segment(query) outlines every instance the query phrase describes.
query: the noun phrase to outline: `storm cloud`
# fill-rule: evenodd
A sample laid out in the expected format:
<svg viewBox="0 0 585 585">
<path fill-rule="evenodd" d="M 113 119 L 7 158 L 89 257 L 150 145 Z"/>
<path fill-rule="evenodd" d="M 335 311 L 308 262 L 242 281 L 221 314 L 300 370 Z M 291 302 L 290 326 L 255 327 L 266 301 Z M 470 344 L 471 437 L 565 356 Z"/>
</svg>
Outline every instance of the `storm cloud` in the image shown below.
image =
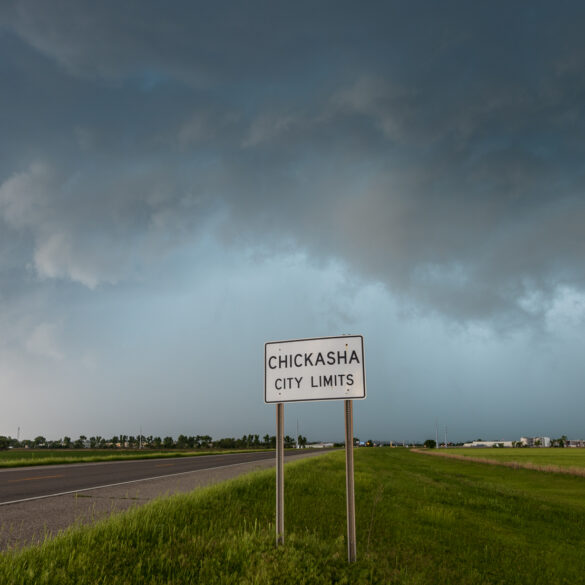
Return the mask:
<svg viewBox="0 0 585 585">
<path fill-rule="evenodd" d="M 185 265 L 196 282 L 237 273 L 234 257 L 259 281 L 272 269 L 303 297 L 308 275 L 329 275 L 316 289 L 338 277 L 348 296 L 323 308 L 321 330 L 359 323 L 355 301 L 368 291 L 389 299 L 396 314 L 442 322 L 461 331 L 480 329 L 500 335 L 550 335 L 561 315 L 582 329 L 585 294 L 585 214 L 584 171 L 585 38 L 580 27 L 584 13 L 580 3 L 377 2 L 214 3 L 90 2 L 25 0 L 5 3 L 0 10 L 0 127 L 0 276 L 3 322 L 27 352 L 63 363 L 70 319 L 53 310 L 55 294 L 115 304 L 116 291 L 152 291 L 163 285 L 181 290 Z M 232 276 L 243 287 L 244 276 Z M 92 361 L 77 355 L 78 364 Z"/>
</svg>

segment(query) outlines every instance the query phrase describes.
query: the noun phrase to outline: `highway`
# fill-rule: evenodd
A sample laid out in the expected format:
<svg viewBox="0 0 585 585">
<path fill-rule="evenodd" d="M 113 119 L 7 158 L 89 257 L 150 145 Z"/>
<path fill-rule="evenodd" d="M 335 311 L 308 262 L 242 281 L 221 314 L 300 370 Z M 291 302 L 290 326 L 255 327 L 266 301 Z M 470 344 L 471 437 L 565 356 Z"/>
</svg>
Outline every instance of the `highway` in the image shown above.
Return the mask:
<svg viewBox="0 0 585 585">
<path fill-rule="evenodd" d="M 275 452 L 249 453 L 195 456 L 191 457 L 171 458 L 61 465 L 0 469 L 0 506 L 18 503 L 101 488 L 117 486 L 166 477 L 178 476 L 196 471 L 213 469 L 238 465 L 245 463 L 275 459 Z M 287 451 L 284 455 L 295 455 L 299 452 Z"/>
</svg>

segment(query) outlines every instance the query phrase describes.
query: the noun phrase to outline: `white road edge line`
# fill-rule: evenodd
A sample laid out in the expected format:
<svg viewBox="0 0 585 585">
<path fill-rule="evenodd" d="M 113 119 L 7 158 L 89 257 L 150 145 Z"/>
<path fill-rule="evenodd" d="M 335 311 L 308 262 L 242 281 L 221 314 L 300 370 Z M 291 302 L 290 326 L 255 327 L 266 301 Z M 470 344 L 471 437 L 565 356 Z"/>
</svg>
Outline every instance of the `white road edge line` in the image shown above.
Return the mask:
<svg viewBox="0 0 585 585">
<path fill-rule="evenodd" d="M 207 471 L 237 466 L 262 461 L 270 461 L 270 459 L 259 459 L 259 460 L 248 462 L 243 462 L 219 466 L 181 472 L 170 474 L 133 480 L 81 489 L 57 493 L 38 496 L 17 500 L 5 502 L 0 502 L 0 506 L 14 504 L 60 496 L 84 492 L 93 490 L 130 484 L 139 482 L 166 478 L 193 473 L 201 471 Z"/>
</svg>

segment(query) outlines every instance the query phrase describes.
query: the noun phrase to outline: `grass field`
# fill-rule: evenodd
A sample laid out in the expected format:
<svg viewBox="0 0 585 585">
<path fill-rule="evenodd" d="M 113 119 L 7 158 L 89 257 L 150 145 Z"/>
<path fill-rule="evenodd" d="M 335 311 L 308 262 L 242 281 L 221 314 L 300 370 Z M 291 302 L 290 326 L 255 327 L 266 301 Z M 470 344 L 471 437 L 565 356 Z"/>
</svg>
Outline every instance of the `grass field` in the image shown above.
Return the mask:
<svg viewBox="0 0 585 585">
<path fill-rule="evenodd" d="M 585 478 L 487 465 L 413 453 L 400 449 L 360 449 L 355 452 L 358 563 L 347 564 L 345 537 L 345 484 L 344 453 L 336 452 L 285 466 L 285 547 L 274 547 L 274 471 L 261 472 L 214 487 L 152 503 L 90 528 L 73 530 L 34 549 L 0 555 L 0 584 L 176 584 L 199 583 L 270 584 L 386 583 L 431 585 L 438 584 L 574 585 L 585 581 Z"/>
<path fill-rule="evenodd" d="M 0 468 L 58 464 L 75 463 L 85 463 L 101 461 L 108 461 L 155 458 L 172 458 L 190 456 L 201 456 L 228 453 L 232 451 L 208 450 L 126 450 L 82 449 L 78 450 L 70 449 L 40 449 L 30 450 L 21 449 L 0 451 Z M 237 450 L 239 454 L 247 450 Z"/>
<path fill-rule="evenodd" d="M 585 474 L 585 449 L 579 448 L 479 448 L 450 448 L 434 450 L 433 453 L 451 456 L 455 455 L 472 459 L 491 460 L 503 463 L 513 463 L 530 468 L 548 471 L 558 471 L 573 472 L 577 474 Z"/>
</svg>

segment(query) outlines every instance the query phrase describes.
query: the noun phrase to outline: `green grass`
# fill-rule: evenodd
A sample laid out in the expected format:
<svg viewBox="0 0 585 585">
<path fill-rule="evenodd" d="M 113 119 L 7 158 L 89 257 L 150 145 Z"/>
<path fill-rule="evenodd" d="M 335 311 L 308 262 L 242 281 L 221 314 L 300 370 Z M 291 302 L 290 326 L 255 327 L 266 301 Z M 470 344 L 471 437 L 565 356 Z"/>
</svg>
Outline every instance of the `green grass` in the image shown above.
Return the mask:
<svg viewBox="0 0 585 585">
<path fill-rule="evenodd" d="M 171 458 L 225 454 L 235 452 L 239 453 L 248 452 L 257 452 L 257 450 L 174 450 L 114 450 L 94 449 L 69 450 L 61 449 L 42 449 L 28 450 L 14 450 L 0 451 L 0 468 L 76 463 L 88 463 L 93 462 L 161 458 Z"/>
<path fill-rule="evenodd" d="M 285 546 L 277 548 L 274 543 L 275 470 L 248 475 L 225 484 L 160 501 L 112 518 L 91 528 L 77 528 L 36 548 L 0 555 L 0 583 L 25 584 L 209 584 L 327 584 L 332 583 L 462 584 L 551 585 L 584 583 L 585 568 L 585 478 L 551 474 L 420 455 L 400 449 L 360 449 L 356 451 L 357 563 L 348 565 L 345 541 L 345 482 L 344 453 L 338 452 L 286 465 L 285 478 Z"/>
<path fill-rule="evenodd" d="M 551 471 L 566 471 L 585 472 L 585 449 L 577 448 L 454 448 L 433 450 L 434 454 L 440 454 L 455 455 L 473 459 L 486 459 L 506 463 L 516 463 L 523 466 L 538 468 Z"/>
</svg>

